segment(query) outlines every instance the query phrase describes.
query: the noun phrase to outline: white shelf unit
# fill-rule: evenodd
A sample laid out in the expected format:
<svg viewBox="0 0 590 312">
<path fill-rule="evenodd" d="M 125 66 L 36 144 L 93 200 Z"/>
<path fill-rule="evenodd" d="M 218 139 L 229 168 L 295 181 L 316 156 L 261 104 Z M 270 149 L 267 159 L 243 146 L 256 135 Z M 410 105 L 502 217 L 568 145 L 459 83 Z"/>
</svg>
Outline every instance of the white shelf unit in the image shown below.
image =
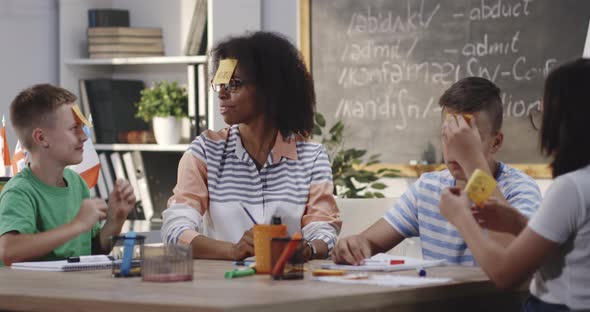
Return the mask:
<svg viewBox="0 0 590 312">
<path fill-rule="evenodd" d="M 79 80 L 103 78 L 112 79 L 131 79 L 142 80 L 148 87 L 152 82 L 163 80 L 178 81 L 182 84 L 195 84 L 189 77 L 195 77 L 197 64 L 203 64 L 207 62 L 206 56 L 183 56 L 184 46 L 190 26 L 196 0 L 59 0 L 59 82 L 61 86 L 79 95 Z M 163 29 L 164 56 L 160 57 L 89 59 L 87 51 L 87 11 L 92 8 L 109 8 L 129 10 L 131 27 L 158 27 Z M 156 215 L 163 210 L 175 184 L 178 161 L 182 155 L 188 148 L 188 144 L 167 145 L 147 144 L 95 144 L 96 149 L 107 154 L 118 152 L 137 151 L 143 155 L 146 171 L 150 178 L 150 191 Z M 207 34 L 209 47 L 227 36 L 261 29 L 262 0 L 208 0 Z M 218 110 L 213 92 L 207 91 L 207 128 L 216 130 L 225 127 Z M 194 105 L 189 105 L 189 114 L 195 110 Z M 192 100 L 196 96 L 193 91 Z"/>
<path fill-rule="evenodd" d="M 206 56 L 202 56 L 171 56 L 149 57 L 120 57 L 116 58 L 94 59 L 83 58 L 67 60 L 65 62 L 66 65 L 143 65 L 166 64 L 197 64 L 206 63 L 207 59 Z"/>
<path fill-rule="evenodd" d="M 161 144 L 94 144 L 96 151 L 138 151 L 161 152 L 184 152 L 189 148 L 190 144 L 159 145 Z"/>
</svg>

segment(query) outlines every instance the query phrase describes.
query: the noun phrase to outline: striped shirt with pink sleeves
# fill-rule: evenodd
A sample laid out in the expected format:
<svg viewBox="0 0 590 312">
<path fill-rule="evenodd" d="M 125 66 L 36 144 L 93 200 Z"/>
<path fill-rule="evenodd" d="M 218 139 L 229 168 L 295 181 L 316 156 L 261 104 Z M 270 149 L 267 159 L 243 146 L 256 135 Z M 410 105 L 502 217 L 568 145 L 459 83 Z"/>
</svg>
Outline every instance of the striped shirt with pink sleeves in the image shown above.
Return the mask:
<svg viewBox="0 0 590 312">
<path fill-rule="evenodd" d="M 326 242 L 330 252 L 336 241 L 341 225 L 339 214 L 332 192 L 333 188 L 331 167 L 325 149 L 321 144 L 297 138 L 285 138 L 278 132 L 275 143 L 263 167 L 259 171 L 242 144 L 238 127 L 235 125 L 217 132 L 205 131 L 193 141 L 179 163 L 177 184 L 168 203 L 168 207 L 163 213 L 162 237 L 166 243 L 189 244 L 197 235 L 202 234 L 214 239 L 235 243 L 254 225 L 242 207 L 246 207 L 258 224 L 269 224 L 273 215 L 280 216 L 283 223 L 287 225 L 289 234 L 302 230 L 304 237 L 309 240 L 321 239 Z"/>
</svg>

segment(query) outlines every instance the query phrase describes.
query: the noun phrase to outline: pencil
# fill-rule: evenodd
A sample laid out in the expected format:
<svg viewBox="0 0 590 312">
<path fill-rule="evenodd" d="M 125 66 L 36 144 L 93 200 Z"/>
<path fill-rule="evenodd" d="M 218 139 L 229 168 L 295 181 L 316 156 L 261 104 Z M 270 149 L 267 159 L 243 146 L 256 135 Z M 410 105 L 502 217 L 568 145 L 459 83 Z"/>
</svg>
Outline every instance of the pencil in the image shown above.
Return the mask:
<svg viewBox="0 0 590 312">
<path fill-rule="evenodd" d="M 245 212 L 251 220 L 253 223 L 253 224 L 257 225 L 258 224 L 250 213 L 242 203 L 241 206 Z"/>
</svg>

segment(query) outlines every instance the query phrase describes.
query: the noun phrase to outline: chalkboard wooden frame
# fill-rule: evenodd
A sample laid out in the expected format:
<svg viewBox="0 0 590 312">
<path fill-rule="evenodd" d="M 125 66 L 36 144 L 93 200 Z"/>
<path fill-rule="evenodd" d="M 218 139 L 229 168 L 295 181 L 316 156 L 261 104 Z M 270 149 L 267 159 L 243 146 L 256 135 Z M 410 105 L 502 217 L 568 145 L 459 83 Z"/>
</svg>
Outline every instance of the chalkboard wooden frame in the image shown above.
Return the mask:
<svg viewBox="0 0 590 312">
<path fill-rule="evenodd" d="M 312 71 L 311 64 L 311 0 L 299 0 L 299 38 L 300 50 L 308 70 Z M 368 169 L 373 170 L 377 170 L 381 168 L 389 168 L 399 170 L 401 177 L 406 177 L 413 178 L 418 177 L 423 173 L 427 172 L 444 170 L 447 166 L 443 164 L 411 165 L 407 164 L 381 164 L 372 166 Z M 517 168 L 535 179 L 552 179 L 551 169 L 548 164 L 515 164 L 511 163 L 510 166 Z"/>
</svg>

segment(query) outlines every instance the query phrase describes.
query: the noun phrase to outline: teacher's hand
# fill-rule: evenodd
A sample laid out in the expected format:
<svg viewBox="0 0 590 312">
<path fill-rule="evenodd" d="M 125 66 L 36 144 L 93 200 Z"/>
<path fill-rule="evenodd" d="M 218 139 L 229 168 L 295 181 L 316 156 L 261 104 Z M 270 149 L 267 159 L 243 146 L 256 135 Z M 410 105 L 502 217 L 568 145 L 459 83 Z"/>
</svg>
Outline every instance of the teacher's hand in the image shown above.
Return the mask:
<svg viewBox="0 0 590 312">
<path fill-rule="evenodd" d="M 254 256 L 254 246 L 253 233 L 252 229 L 251 229 L 244 232 L 243 236 L 241 238 L 237 243 L 233 245 L 232 252 L 232 258 L 237 261 L 243 260 L 249 257 Z"/>
</svg>

